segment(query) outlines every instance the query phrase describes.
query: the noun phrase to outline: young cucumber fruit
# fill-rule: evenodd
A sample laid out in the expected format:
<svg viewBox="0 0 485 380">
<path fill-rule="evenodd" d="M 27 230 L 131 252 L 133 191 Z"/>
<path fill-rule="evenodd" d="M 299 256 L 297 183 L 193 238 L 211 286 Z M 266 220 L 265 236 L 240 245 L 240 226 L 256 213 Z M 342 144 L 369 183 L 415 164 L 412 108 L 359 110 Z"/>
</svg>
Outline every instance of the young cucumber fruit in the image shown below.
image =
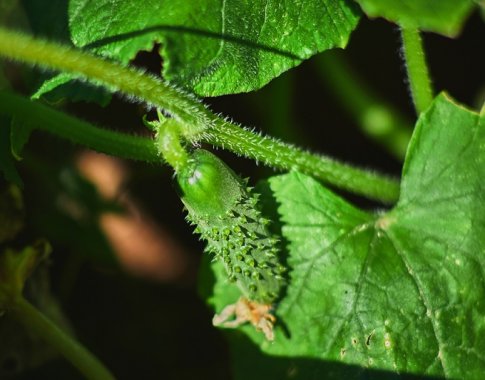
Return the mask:
<svg viewBox="0 0 485 380">
<path fill-rule="evenodd" d="M 230 281 L 236 283 L 245 298 L 259 303 L 270 304 L 277 298 L 284 283 L 284 267 L 279 263 L 277 244 L 277 239 L 268 232 L 268 220 L 263 217 L 258 209 L 258 195 L 251 192 L 244 180 L 239 177 L 221 160 L 206 150 L 198 149 L 193 152 L 187 165 L 176 174 L 182 200 L 188 211 L 187 219 L 196 226 L 195 230 L 207 243 L 206 251 L 214 254 L 216 259 L 223 262 Z"/>
</svg>

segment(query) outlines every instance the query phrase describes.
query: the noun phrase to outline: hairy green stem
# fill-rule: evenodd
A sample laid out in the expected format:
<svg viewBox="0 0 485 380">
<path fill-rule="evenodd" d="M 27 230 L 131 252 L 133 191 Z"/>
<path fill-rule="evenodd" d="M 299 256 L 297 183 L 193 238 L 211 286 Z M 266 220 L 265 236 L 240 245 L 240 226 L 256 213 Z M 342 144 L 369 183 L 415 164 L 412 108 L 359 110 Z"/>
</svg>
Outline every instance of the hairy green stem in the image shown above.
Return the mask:
<svg viewBox="0 0 485 380">
<path fill-rule="evenodd" d="M 176 172 L 178 172 L 186 166 L 189 159 L 186 151 L 180 141 L 181 133 L 179 124 L 173 119 L 161 119 L 161 121 L 152 123 L 157 127 L 156 136 L 156 143 L 160 153 Z"/>
<path fill-rule="evenodd" d="M 399 194 L 399 183 L 394 179 L 375 173 L 356 168 L 323 156 L 316 155 L 282 142 L 227 123 L 222 122 L 206 130 L 202 139 L 208 143 L 212 144 L 283 170 L 297 170 L 303 173 L 313 176 L 339 188 L 374 199 L 389 203 L 397 201 Z"/>
<path fill-rule="evenodd" d="M 431 103 L 433 99 L 433 92 L 422 41 L 421 37 L 418 30 L 413 28 L 408 28 L 402 27 L 401 30 L 403 46 L 403 50 L 408 76 L 409 84 L 416 111 L 419 114 L 425 111 Z"/>
<path fill-rule="evenodd" d="M 243 129 L 213 114 L 196 100 L 159 80 L 133 69 L 127 68 L 80 51 L 4 30 L 0 28 L 0 55 L 33 64 L 74 73 L 86 79 L 140 99 L 160 107 L 173 116 L 180 124 L 181 132 L 186 139 L 193 142 L 204 141 L 227 148 L 235 152 L 263 162 L 268 165 L 285 170 L 296 169 L 311 175 L 330 184 L 370 198 L 390 202 L 396 201 L 399 193 L 399 185 L 397 181 L 378 174 L 351 167 L 324 156 L 314 155 L 278 141 Z M 160 157 L 152 139 L 130 136 L 100 129 L 38 104 L 22 101 L 17 96 L 11 103 L 18 105 L 12 108 L 0 100 L 0 109 L 42 129 L 103 152 L 124 157 L 148 161 L 160 161 Z M 21 103 L 38 111 L 35 116 L 22 109 Z"/>
<path fill-rule="evenodd" d="M 152 139 L 129 135 L 109 130 L 96 127 L 90 124 L 45 106 L 41 104 L 7 92 L 0 91 L 0 114 L 13 115 L 33 128 L 44 130 L 73 142 L 84 145 L 92 149 L 105 153 L 126 158 L 145 161 L 160 161 L 155 143 Z"/>
<path fill-rule="evenodd" d="M 363 132 L 377 142 L 390 153 L 398 159 L 404 159 L 407 150 L 407 146 L 412 134 L 412 123 L 400 112 L 376 94 L 370 87 L 366 81 L 355 72 L 342 57 L 340 51 L 329 51 L 316 57 L 315 63 L 321 78 L 329 88 L 334 96 L 339 100 L 341 105 L 354 119 Z"/>
<path fill-rule="evenodd" d="M 0 28 L 0 54 L 9 58 L 44 67 L 74 74 L 75 76 L 105 87 L 112 91 L 118 91 L 154 106 L 161 108 L 171 113 L 179 122 L 188 124 L 191 130 L 196 132 L 202 129 L 211 122 L 212 116 L 202 103 L 198 102 L 196 98 L 159 80 L 140 71 L 107 61 L 83 51 L 77 50 L 55 43 L 33 38 L 29 36 Z"/>
<path fill-rule="evenodd" d="M 22 323 L 28 331 L 30 331 L 43 339 L 74 365 L 87 379 L 98 380 L 113 380 L 114 377 L 104 365 L 85 348 L 79 343 L 60 329 L 32 305 L 22 297 L 17 297 L 11 306 L 10 311 L 18 321 Z"/>
</svg>

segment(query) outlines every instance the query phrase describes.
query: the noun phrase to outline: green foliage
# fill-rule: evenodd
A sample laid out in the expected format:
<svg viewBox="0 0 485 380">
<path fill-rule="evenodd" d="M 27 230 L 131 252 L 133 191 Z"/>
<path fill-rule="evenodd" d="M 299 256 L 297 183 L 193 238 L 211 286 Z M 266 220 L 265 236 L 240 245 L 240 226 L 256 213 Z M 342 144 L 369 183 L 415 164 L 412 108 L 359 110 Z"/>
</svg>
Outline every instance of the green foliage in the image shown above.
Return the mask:
<svg viewBox="0 0 485 380">
<path fill-rule="evenodd" d="M 203 239 L 207 241 L 207 251 L 223 264 L 227 278 L 238 286 L 245 298 L 270 305 L 278 296 L 284 281 L 283 275 L 285 268 L 279 263 L 276 240 L 268 231 L 268 220 L 262 217 L 258 208 L 258 195 L 246 188 L 246 184 L 222 161 L 210 152 L 203 150 L 196 150 L 192 155 L 188 165 L 177 174 L 177 181 L 180 187 L 182 200 L 188 211 L 188 220 L 196 226 L 195 232 L 199 233 Z"/>
<path fill-rule="evenodd" d="M 315 54 L 334 47 L 344 47 L 359 18 L 359 13 L 350 1 L 296 1 L 286 4 L 276 1 L 270 2 L 260 1 L 242 2 L 199 1 L 185 0 L 176 2 L 166 1 L 100 1 L 72 0 L 69 5 L 69 23 L 72 41 L 76 46 L 88 49 L 126 64 L 141 50 L 151 50 L 155 41 L 162 43 L 163 75 L 171 82 L 203 96 L 212 96 L 256 90 L 267 84 L 270 80 Z M 44 89 L 52 89 L 59 80 L 55 77 Z"/>
<path fill-rule="evenodd" d="M 355 0 L 359 3 L 366 14 L 371 17 L 383 17 L 402 26 L 410 28 L 416 28 L 439 33 L 450 36 L 455 36 L 459 33 L 466 18 L 470 13 L 474 6 L 473 0 L 404 0 Z"/>
<path fill-rule="evenodd" d="M 97 360 L 26 301 L 25 283 L 35 266 L 47 256 L 48 244 L 12 243 L 24 226 L 19 177 L 13 160 L 26 156 L 22 164 L 31 177 L 29 190 L 42 200 L 29 209 L 28 228 L 114 271 L 117 263 L 97 222 L 105 212 L 120 211 L 63 159 L 72 152 L 58 150 L 57 162 L 48 161 L 44 153 L 31 154 L 25 146 L 34 128 L 111 155 L 173 166 L 188 219 L 216 259 L 201 270 L 200 291 L 217 313 L 231 308 L 242 295 L 251 301 L 242 318 L 238 310 L 228 313 L 235 319 L 214 318 L 238 330 L 226 334 L 230 340 L 235 378 L 349 379 L 398 377 L 404 375 L 480 379 L 485 371 L 485 116 L 463 108 L 443 94 L 435 98 L 420 38 L 420 29 L 456 37 L 473 8 L 484 4 L 477 0 L 385 0 L 203 1 L 52 0 L 0 1 L 2 25 L 12 21 L 8 14 L 24 9 L 32 33 L 55 41 L 41 40 L 0 27 L 0 57 L 63 72 L 44 82 L 33 97 L 60 104 L 59 99 L 88 100 L 106 105 L 114 91 L 157 109 L 159 121 L 149 122 L 150 136 L 138 136 L 101 128 L 5 91 L 23 82 L 26 91 L 45 77 L 45 73 L 22 82 L 23 73 L 14 72 L 14 80 L 0 72 L 0 171 L 9 183 L 0 194 L 0 309 L 11 310 L 10 318 L 43 339 L 92 379 L 114 378 Z M 383 17 L 399 25 L 403 32 L 403 47 L 411 93 L 420 116 L 410 142 L 406 122 L 399 126 L 399 113 L 365 88 L 337 61 L 322 68 L 340 98 L 362 123 L 364 134 L 380 142 L 399 157 L 406 151 L 401 182 L 367 170 L 363 170 L 258 134 L 210 111 L 195 95 L 214 96 L 257 90 L 287 70 L 319 52 L 346 45 L 361 16 L 358 3 L 369 17 Z M 291 172 L 269 178 L 261 187 L 261 198 L 218 157 L 197 147 L 204 142 Z M 163 80 L 127 66 L 141 50 L 150 50 L 159 42 Z M 390 210 L 359 210 L 318 181 L 386 203 L 396 202 Z M 293 117 L 289 108 L 288 83 L 282 85 L 279 103 L 271 96 L 265 110 L 270 116 L 275 131 Z M 0 326 L 0 341 L 31 344 L 28 357 L 35 357 L 36 341 L 4 335 L 10 324 Z M 263 316 L 250 306 L 260 303 L 267 307 Z M 265 332 L 266 339 L 242 320 L 251 323 Z M 300 137 L 297 128 L 284 134 Z"/>
<path fill-rule="evenodd" d="M 388 212 L 367 213 L 356 209 L 311 178 L 295 172 L 271 178 L 269 184 L 278 205 L 283 237 L 288 241 L 290 277 L 287 293 L 278 306 L 277 315 L 282 322 L 273 344 L 268 344 L 248 328 L 243 329 L 267 354 L 286 357 L 302 357 L 341 362 L 376 369 L 457 378 L 479 378 L 485 372 L 484 348 L 485 316 L 485 260 L 483 255 L 485 218 L 485 118 L 456 105 L 444 95 L 440 95 L 429 109 L 419 120 L 409 148 L 404 167 L 400 201 Z M 218 311 L 235 295 L 221 276 L 218 265 L 214 264 L 217 280 L 214 295 L 209 299 Z M 342 378 L 343 373 L 337 370 L 330 378 Z M 238 354 L 233 360 L 244 362 L 245 358 Z"/>
</svg>

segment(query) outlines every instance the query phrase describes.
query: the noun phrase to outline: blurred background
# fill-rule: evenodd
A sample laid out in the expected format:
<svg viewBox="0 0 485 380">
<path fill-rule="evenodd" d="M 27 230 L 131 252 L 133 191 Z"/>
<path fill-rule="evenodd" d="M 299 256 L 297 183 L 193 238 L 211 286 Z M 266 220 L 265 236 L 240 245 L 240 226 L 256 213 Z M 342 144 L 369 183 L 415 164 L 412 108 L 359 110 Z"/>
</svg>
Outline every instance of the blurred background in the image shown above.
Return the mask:
<svg viewBox="0 0 485 380">
<path fill-rule="evenodd" d="M 23 153 L 23 159 L 18 165 L 24 182 L 25 226 L 16 244 L 27 244 L 41 236 L 52 243 L 53 251 L 47 266 L 50 277 L 50 291 L 60 304 L 70 328 L 82 343 L 104 362 L 119 379 L 230 379 L 230 357 L 222 331 L 211 327 L 212 312 L 197 295 L 197 274 L 204 247 L 185 222 L 181 203 L 172 185 L 172 173 L 169 167 L 125 161 L 88 151 L 46 134 L 35 132 Z M 309 149 L 361 167 L 370 168 L 398 177 L 403 162 L 381 146 L 343 104 L 331 80 L 336 62 L 342 62 L 380 97 L 399 112 L 406 127 L 415 124 L 415 115 L 407 89 L 400 49 L 400 36 L 397 27 L 382 20 L 368 20 L 363 18 L 345 51 L 332 51 L 313 58 L 281 76 L 258 92 L 205 99 L 212 110 L 223 114 L 242 124 Z M 484 23 L 478 12 L 471 16 L 462 33 L 456 40 L 425 33 L 424 40 L 436 91 L 446 90 L 453 98 L 469 107 L 478 108 L 485 98 L 484 75 Z M 78 372 L 62 358 L 38 361 L 35 350 L 25 344 L 12 347 L 3 343 L 9 341 L 2 334 L 20 331 L 18 325 L 15 330 L 0 329 L 0 379 L 20 372 L 19 379 L 80 379 Z M 64 111 L 97 125 L 139 135 L 149 135 L 142 122 L 146 109 L 115 95 L 110 104 L 104 107 L 91 103 L 46 99 L 53 105 L 62 107 Z M 24 66 L 1 61 L 1 67 L 12 88 L 28 97 L 35 89 L 43 73 Z M 218 151 L 219 155 L 237 172 L 250 179 L 252 184 L 273 174 L 272 170 L 226 152 Z M 133 63 L 159 76 L 162 64 L 156 44 L 152 51 L 140 52 Z M 351 195 L 341 194 L 363 208 L 374 209 L 382 206 Z"/>
</svg>

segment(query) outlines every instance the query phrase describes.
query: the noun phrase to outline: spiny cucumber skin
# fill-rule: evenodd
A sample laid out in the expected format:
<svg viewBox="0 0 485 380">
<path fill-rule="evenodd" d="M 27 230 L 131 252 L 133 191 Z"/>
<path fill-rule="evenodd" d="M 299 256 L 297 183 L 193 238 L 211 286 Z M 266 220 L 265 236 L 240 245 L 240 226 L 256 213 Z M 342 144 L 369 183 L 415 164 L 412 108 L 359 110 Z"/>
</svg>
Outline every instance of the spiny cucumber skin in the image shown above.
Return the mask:
<svg viewBox="0 0 485 380">
<path fill-rule="evenodd" d="M 197 150 L 199 158 L 203 155 L 203 166 L 212 165 L 212 161 L 217 160 L 216 168 L 219 173 L 225 180 L 217 180 L 209 186 L 201 175 L 197 176 L 202 182 L 202 186 L 192 180 L 189 187 L 187 183 L 187 178 L 194 178 L 193 173 L 201 168 L 194 165 L 182 178 L 178 178 L 179 184 L 183 191 L 182 199 L 188 211 L 187 220 L 196 226 L 195 230 L 207 243 L 206 251 L 212 253 L 215 259 L 222 261 L 228 275 L 229 281 L 236 283 L 244 296 L 248 299 L 259 303 L 270 304 L 275 301 L 285 283 L 284 276 L 285 269 L 279 262 L 277 244 L 277 239 L 269 233 L 267 226 L 269 221 L 263 217 L 257 208 L 258 204 L 258 195 L 253 193 L 246 187 L 245 182 L 220 160 L 209 152 Z M 205 203 L 207 197 L 211 199 L 207 203 L 214 205 L 215 199 L 219 199 L 221 203 L 218 207 L 208 209 L 204 212 L 198 212 L 206 207 L 199 202 Z M 238 188 L 227 189 L 228 183 Z M 214 177 L 214 173 L 209 170 L 209 176 Z M 228 181 L 229 176 L 233 179 Z"/>
</svg>

